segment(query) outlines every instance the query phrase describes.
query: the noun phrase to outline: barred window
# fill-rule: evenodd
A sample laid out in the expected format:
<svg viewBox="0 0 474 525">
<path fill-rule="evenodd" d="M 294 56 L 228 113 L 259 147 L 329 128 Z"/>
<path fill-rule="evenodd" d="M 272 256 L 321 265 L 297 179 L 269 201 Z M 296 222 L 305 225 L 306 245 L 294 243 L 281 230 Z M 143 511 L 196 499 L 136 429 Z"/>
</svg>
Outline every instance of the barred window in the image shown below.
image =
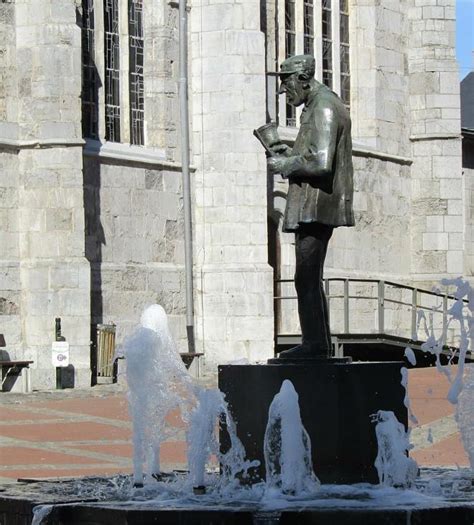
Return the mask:
<svg viewBox="0 0 474 525">
<path fill-rule="evenodd" d="M 304 42 L 303 41 L 304 54 L 314 55 L 314 9 L 313 0 L 304 0 Z"/>
<path fill-rule="evenodd" d="M 340 82 L 340 96 L 348 108 L 350 104 L 350 72 L 349 49 L 349 9 L 348 0 L 340 0 L 340 73 L 341 77 Z"/>
<path fill-rule="evenodd" d="M 84 137 L 94 138 L 98 138 L 98 81 L 94 58 L 95 46 L 95 21 L 93 0 L 83 0 L 82 5 L 82 107 L 82 132 Z"/>
<path fill-rule="evenodd" d="M 145 113 L 144 56 L 145 41 L 144 28 L 144 0 L 82 0 L 82 129 L 83 137 L 114 142 L 124 141 L 136 145 L 145 145 Z"/>
<path fill-rule="evenodd" d="M 120 142 L 120 50 L 119 23 L 118 0 L 104 0 L 104 33 L 105 39 L 104 43 L 105 49 L 105 137 L 107 141 Z"/>
<path fill-rule="evenodd" d="M 333 46 L 332 33 L 332 9 L 331 0 L 322 0 L 322 65 L 323 77 L 322 77 L 324 84 L 331 88 L 333 87 L 333 62 L 332 57 L 333 53 L 332 50 Z"/>
<path fill-rule="evenodd" d="M 130 143 L 140 145 L 144 145 L 144 77 L 143 73 L 144 59 L 143 9 L 143 0 L 129 0 L 129 44 L 130 48 L 129 53 L 129 86 L 130 108 Z"/>
<path fill-rule="evenodd" d="M 349 0 L 278 0 L 277 29 L 274 36 L 276 40 L 277 60 L 279 64 L 289 56 L 300 54 L 309 54 L 314 55 L 316 62 L 316 79 L 323 83 L 340 95 L 345 104 L 349 109 L 350 99 L 350 93 Z M 292 127 L 299 124 L 299 111 L 286 103 L 285 95 L 276 95 L 277 99 L 273 113 L 277 115 L 277 119 L 280 125 Z"/>
<path fill-rule="evenodd" d="M 285 0 L 285 57 L 293 56 L 296 52 L 296 5 L 295 0 Z M 296 126 L 296 108 L 286 103 L 286 126 Z"/>
</svg>

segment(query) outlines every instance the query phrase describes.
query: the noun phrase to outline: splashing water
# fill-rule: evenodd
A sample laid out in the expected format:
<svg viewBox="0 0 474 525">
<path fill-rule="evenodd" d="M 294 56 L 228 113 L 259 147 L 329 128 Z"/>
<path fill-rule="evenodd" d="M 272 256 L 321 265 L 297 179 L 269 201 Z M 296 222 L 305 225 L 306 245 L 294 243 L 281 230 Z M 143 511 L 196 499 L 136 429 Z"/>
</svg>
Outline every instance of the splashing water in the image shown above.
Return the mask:
<svg viewBox="0 0 474 525">
<path fill-rule="evenodd" d="M 434 327 L 433 312 L 429 312 L 429 319 L 422 310 L 418 312 L 418 327 L 424 328 L 425 335 L 427 339 L 421 347 L 423 351 L 436 355 L 436 364 L 438 371 L 446 376 L 450 384 L 447 400 L 456 407 L 456 420 L 458 424 L 464 447 L 469 457 L 471 469 L 474 469 L 474 416 L 472 408 L 474 404 L 474 374 L 473 365 L 467 365 L 465 361 L 468 353 L 472 351 L 472 342 L 474 335 L 474 291 L 469 282 L 461 278 L 455 279 L 445 279 L 440 283 L 444 286 L 456 288 L 452 294 L 455 300 L 447 312 L 448 318 L 444 324 L 440 336 L 436 337 Z M 459 335 L 459 351 L 452 355 L 447 365 L 442 366 L 440 356 L 447 342 L 447 335 L 449 329 L 457 326 Z M 452 361 L 457 356 L 458 365 L 456 373 L 452 373 Z"/>
<path fill-rule="evenodd" d="M 474 392 L 474 365 L 471 364 L 466 366 L 464 377 L 464 384 L 463 389 L 459 397 L 459 401 L 457 407 L 456 417 L 459 427 L 464 448 L 468 454 L 471 470 L 474 470 Z"/>
<path fill-rule="evenodd" d="M 412 349 L 408 347 L 405 350 L 404 355 L 412 366 L 416 366 L 417 361 L 416 358 L 416 357 Z"/>
<path fill-rule="evenodd" d="M 378 446 L 378 453 L 374 464 L 377 470 L 380 484 L 386 486 L 406 488 L 412 485 L 417 475 L 418 467 L 415 461 L 406 455 L 411 446 L 403 424 L 399 422 L 392 411 L 387 411 L 379 410 L 373 417 L 373 422 L 377 423 L 375 429 Z"/>
<path fill-rule="evenodd" d="M 160 444 L 174 434 L 172 429 L 165 420 L 172 410 L 180 408 L 184 420 L 194 401 L 194 389 L 189 375 L 176 349 L 169 330 L 166 314 L 160 305 L 152 305 L 143 312 L 141 319 L 141 325 L 132 335 L 125 339 L 121 352 L 126 358 L 127 369 L 126 374 L 129 391 L 128 398 L 133 427 L 133 443 L 134 447 L 133 462 L 133 479 L 136 486 L 143 486 L 144 474 L 153 475 L 160 475 Z"/>
<path fill-rule="evenodd" d="M 248 475 L 248 469 L 259 466 L 259 461 L 247 461 L 245 450 L 237 435 L 235 423 L 229 411 L 222 392 L 216 389 L 202 389 L 197 393 L 198 403 L 190 418 L 190 429 L 187 436 L 188 450 L 189 481 L 195 486 L 202 486 L 205 482 L 205 467 L 212 453 L 217 457 L 221 466 L 221 474 L 218 480 L 218 487 L 222 492 L 235 488 L 239 485 L 238 475 L 245 479 Z M 230 438 L 231 446 L 227 453 L 221 453 L 216 435 L 218 422 L 224 419 L 226 423 L 226 428 Z"/>
<path fill-rule="evenodd" d="M 297 495 L 316 492 L 320 486 L 320 482 L 314 473 L 312 466 L 311 449 L 311 443 L 310 438 L 302 423 L 298 400 L 298 395 L 291 381 L 284 379 L 279 393 L 275 395 L 269 409 L 268 421 L 264 441 L 264 452 L 266 471 L 266 484 L 269 489 L 278 490 L 285 494 L 292 494 Z"/>
<path fill-rule="evenodd" d="M 39 505 L 33 508 L 33 519 L 31 523 L 31 525 L 40 525 L 44 523 L 44 519 L 48 517 L 51 513 L 53 510 L 53 505 Z"/>
<path fill-rule="evenodd" d="M 179 409 L 183 421 L 188 424 L 187 440 L 188 446 L 188 461 L 190 473 L 187 484 L 194 486 L 204 485 L 206 466 L 212 454 L 216 456 L 220 463 L 222 472 L 217 484 L 222 491 L 238 483 L 237 475 L 246 478 L 249 468 L 258 466 L 259 461 L 247 461 L 244 448 L 237 436 L 235 426 L 222 393 L 218 390 L 204 389 L 195 384 L 186 369 L 177 350 L 169 330 L 166 313 L 160 305 L 153 305 L 145 309 L 141 317 L 141 325 L 123 344 L 122 353 L 127 359 L 127 374 L 129 407 L 133 425 L 134 464 L 133 481 L 135 486 L 141 487 L 148 476 L 158 477 L 161 473 L 160 462 L 160 447 L 162 442 L 173 436 L 173 429 L 166 420 L 171 411 Z M 225 454 L 220 454 L 216 434 L 220 418 L 225 420 L 232 448 Z"/>
<path fill-rule="evenodd" d="M 221 411 L 221 401 L 218 390 L 202 390 L 198 395 L 198 400 L 199 404 L 193 412 L 190 419 L 190 429 L 187 435 L 188 449 L 187 454 L 189 473 L 189 479 L 193 486 L 202 486 L 205 482 L 205 470 L 206 464 L 211 454 L 217 455 L 219 447 L 215 436 L 216 428 L 215 430 L 216 422 L 220 415 Z"/>
<path fill-rule="evenodd" d="M 415 425 L 419 424 L 418 420 L 412 411 L 408 391 L 408 371 L 406 367 L 401 367 L 401 377 L 402 375 L 401 383 L 405 390 L 404 403 L 405 407 L 407 408 L 408 416 L 411 422 Z"/>
</svg>

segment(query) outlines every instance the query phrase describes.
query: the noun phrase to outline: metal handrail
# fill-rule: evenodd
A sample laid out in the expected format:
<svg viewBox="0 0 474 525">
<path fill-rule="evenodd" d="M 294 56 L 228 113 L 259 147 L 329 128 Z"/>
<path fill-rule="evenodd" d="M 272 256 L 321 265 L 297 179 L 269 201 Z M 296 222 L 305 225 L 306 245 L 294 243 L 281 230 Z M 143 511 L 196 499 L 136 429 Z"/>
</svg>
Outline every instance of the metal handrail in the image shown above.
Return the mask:
<svg viewBox="0 0 474 525">
<path fill-rule="evenodd" d="M 377 328 L 379 333 L 385 333 L 385 308 L 386 304 L 395 304 L 410 307 L 412 312 L 411 325 L 411 333 L 416 335 L 417 325 L 418 311 L 433 311 L 443 315 L 442 324 L 444 334 L 448 325 L 448 300 L 454 301 L 459 299 L 451 294 L 438 292 L 419 288 L 404 284 L 377 279 L 361 278 L 351 278 L 333 277 L 324 279 L 324 285 L 328 302 L 335 299 L 343 299 L 343 319 L 344 333 L 350 333 L 350 312 L 349 303 L 351 299 L 364 300 L 377 300 Z M 350 295 L 350 285 L 353 283 L 364 283 L 377 285 L 377 295 Z M 386 290 L 387 286 L 399 290 L 406 290 L 412 292 L 412 298 L 411 302 L 391 298 L 387 297 Z M 420 298 L 421 295 L 426 295 L 438 298 L 442 300 L 442 304 L 437 307 L 427 306 L 421 303 Z M 340 293 L 332 295 L 330 292 L 330 282 L 342 282 L 344 286 L 342 296 Z M 276 303 L 285 300 L 293 300 L 297 299 L 297 295 L 286 296 L 281 295 L 273 297 Z M 294 279 L 282 279 L 274 281 L 277 284 L 292 283 Z M 462 300 L 467 303 L 467 300 Z"/>
<path fill-rule="evenodd" d="M 422 289 L 408 285 L 385 280 L 374 279 L 364 278 L 352 278 L 333 277 L 329 278 L 325 278 L 323 282 L 335 282 L 337 281 L 342 282 L 346 281 L 353 282 L 374 283 L 383 282 L 387 285 L 402 289 L 412 290 L 416 290 L 422 293 L 439 297 L 446 295 L 450 299 L 457 300 L 456 296 L 449 294 L 444 294 L 440 293 L 430 290 Z M 281 279 L 274 281 L 277 283 L 293 283 L 295 279 Z"/>
</svg>

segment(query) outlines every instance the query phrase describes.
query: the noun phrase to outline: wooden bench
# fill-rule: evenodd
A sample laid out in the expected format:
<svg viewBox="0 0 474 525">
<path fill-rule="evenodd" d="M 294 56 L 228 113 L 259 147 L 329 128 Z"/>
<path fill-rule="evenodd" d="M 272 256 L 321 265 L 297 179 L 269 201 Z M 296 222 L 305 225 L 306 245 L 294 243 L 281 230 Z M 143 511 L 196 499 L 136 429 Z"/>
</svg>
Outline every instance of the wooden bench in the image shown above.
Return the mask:
<svg viewBox="0 0 474 525">
<path fill-rule="evenodd" d="M 35 361 L 25 360 L 0 360 L 0 365 L 2 373 L 1 375 L 2 381 L 2 391 L 15 391 L 25 393 L 31 392 L 31 385 L 29 365 Z M 21 385 L 15 385 L 20 378 Z"/>
</svg>

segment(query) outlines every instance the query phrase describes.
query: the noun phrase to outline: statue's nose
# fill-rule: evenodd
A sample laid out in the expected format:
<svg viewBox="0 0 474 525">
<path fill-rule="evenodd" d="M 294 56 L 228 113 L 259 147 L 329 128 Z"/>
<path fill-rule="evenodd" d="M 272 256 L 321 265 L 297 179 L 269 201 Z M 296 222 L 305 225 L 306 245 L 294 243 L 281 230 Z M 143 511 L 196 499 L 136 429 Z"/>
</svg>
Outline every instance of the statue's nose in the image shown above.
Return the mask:
<svg viewBox="0 0 474 525">
<path fill-rule="evenodd" d="M 284 84 L 280 84 L 280 88 L 279 89 L 278 94 L 282 94 L 286 93 L 286 86 L 285 88 Z"/>
</svg>

